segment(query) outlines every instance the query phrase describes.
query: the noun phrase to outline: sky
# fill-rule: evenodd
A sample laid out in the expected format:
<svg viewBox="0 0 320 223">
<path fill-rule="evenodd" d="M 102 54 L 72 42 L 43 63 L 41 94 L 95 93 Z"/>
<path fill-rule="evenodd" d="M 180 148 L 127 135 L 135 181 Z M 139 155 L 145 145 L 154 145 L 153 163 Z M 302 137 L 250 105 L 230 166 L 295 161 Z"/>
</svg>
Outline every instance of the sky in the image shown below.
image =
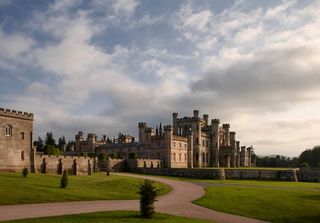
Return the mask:
<svg viewBox="0 0 320 223">
<path fill-rule="evenodd" d="M 257 155 L 275 155 L 298 156 L 303 150 L 319 145 L 320 133 L 320 1 L 275 1 L 269 0 L 223 1 L 119 0 L 67 0 L 51 1 L 35 0 L 21 1 L 0 0 L 0 107 L 32 112 L 35 116 L 34 126 L 35 138 L 42 137 L 50 130 L 57 139 L 63 135 L 72 140 L 78 131 L 96 133 L 100 139 L 104 133 L 111 138 L 120 132 L 138 136 L 138 122 L 143 121 L 154 127 L 158 124 L 172 124 L 172 112 L 179 112 L 179 117 L 192 116 L 194 109 L 200 110 L 200 114 L 209 114 L 209 119 L 218 118 L 224 123 L 229 123 L 241 145 L 253 146 Z"/>
</svg>

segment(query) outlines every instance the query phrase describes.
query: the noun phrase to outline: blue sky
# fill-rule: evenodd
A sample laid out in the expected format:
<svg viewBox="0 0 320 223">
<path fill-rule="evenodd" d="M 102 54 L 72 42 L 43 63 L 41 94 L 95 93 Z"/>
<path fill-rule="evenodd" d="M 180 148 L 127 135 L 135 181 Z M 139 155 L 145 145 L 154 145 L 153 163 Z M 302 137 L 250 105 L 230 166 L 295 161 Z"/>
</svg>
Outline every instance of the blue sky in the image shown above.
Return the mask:
<svg viewBox="0 0 320 223">
<path fill-rule="evenodd" d="M 257 154 L 281 154 L 291 156 L 297 155 L 303 150 L 319 144 L 320 120 L 319 116 L 320 104 L 320 1 L 170 1 L 106 0 L 16 1 L 0 0 L 0 106 L 35 113 L 35 136 L 44 136 L 47 131 L 53 131 L 55 137 L 66 136 L 71 140 L 78 131 L 97 133 L 101 137 L 103 133 L 111 137 L 121 132 L 137 136 L 137 123 L 144 120 L 154 127 L 158 123 L 171 124 L 171 112 L 178 112 L 180 116 L 191 116 L 193 109 L 199 109 L 201 114 L 208 113 L 210 118 L 220 118 L 221 122 L 230 123 L 242 145 L 254 146 Z"/>
</svg>

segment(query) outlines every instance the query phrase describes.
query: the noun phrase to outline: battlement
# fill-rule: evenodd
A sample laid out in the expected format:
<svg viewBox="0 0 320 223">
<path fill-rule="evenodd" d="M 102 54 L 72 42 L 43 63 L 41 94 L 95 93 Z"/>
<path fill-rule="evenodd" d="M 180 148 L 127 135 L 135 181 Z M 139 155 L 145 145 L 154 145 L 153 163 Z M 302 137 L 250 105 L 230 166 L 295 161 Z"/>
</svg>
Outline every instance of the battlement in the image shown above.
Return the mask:
<svg viewBox="0 0 320 223">
<path fill-rule="evenodd" d="M 138 125 L 139 129 L 141 127 L 146 127 L 148 125 L 144 122 L 139 122 Z"/>
<path fill-rule="evenodd" d="M 220 120 L 218 119 L 212 119 L 211 122 L 213 124 L 219 124 L 220 122 Z"/>
<path fill-rule="evenodd" d="M 230 124 L 228 123 L 224 124 L 223 123 L 223 128 L 226 129 L 230 128 Z"/>
<path fill-rule="evenodd" d="M 145 130 L 145 133 L 152 133 L 153 132 L 153 128 L 149 127 L 148 126 Z"/>
<path fill-rule="evenodd" d="M 34 115 L 33 117 L 33 113 L 24 112 L 15 110 L 8 109 L 2 108 L 0 108 L 0 116 L 3 116 L 15 118 L 24 119 L 33 121 Z"/>
<path fill-rule="evenodd" d="M 236 135 L 236 132 L 232 131 L 231 133 L 230 131 L 230 135 Z"/>
<path fill-rule="evenodd" d="M 173 127 L 171 125 L 168 125 L 164 126 L 164 131 L 173 131 Z"/>
</svg>

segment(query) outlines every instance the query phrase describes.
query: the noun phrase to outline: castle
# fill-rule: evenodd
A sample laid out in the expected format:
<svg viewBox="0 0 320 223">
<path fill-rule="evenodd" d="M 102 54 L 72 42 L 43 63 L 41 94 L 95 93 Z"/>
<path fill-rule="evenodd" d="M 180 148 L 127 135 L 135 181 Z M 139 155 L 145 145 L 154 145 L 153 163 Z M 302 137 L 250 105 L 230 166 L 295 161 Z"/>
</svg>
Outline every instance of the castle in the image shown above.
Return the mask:
<svg viewBox="0 0 320 223">
<path fill-rule="evenodd" d="M 83 174 L 91 174 L 95 169 L 95 159 L 87 157 L 67 156 L 54 156 L 37 154 L 33 147 L 33 125 L 34 115 L 31 113 L 1 108 L 0 109 L 0 171 L 9 172 L 21 172 L 24 167 L 33 172 L 48 173 L 54 173 L 61 174 L 65 168 L 69 173 L 74 175 Z"/>
<path fill-rule="evenodd" d="M 93 133 L 88 134 L 87 140 L 84 140 L 83 133 L 79 132 L 75 137 L 75 150 L 78 152 L 84 152 L 110 155 L 115 154 L 122 158 L 129 159 L 131 154 L 136 154 L 137 158 L 160 160 L 162 167 L 169 168 L 218 167 L 235 167 L 252 166 L 253 147 L 240 146 L 240 142 L 236 140 L 236 133 L 230 130 L 230 124 L 224 124 L 220 125 L 219 119 L 212 119 L 209 124 L 209 117 L 206 113 L 200 118 L 198 110 L 194 110 L 193 117 L 188 117 L 178 118 L 178 113 L 172 113 L 173 124 L 162 127 L 161 123 L 155 130 L 143 122 L 138 123 L 139 133 L 139 142 L 135 142 L 133 137 L 129 135 L 119 135 L 119 138 L 112 141 L 104 136 L 101 141 L 97 141 L 97 136 Z"/>
</svg>

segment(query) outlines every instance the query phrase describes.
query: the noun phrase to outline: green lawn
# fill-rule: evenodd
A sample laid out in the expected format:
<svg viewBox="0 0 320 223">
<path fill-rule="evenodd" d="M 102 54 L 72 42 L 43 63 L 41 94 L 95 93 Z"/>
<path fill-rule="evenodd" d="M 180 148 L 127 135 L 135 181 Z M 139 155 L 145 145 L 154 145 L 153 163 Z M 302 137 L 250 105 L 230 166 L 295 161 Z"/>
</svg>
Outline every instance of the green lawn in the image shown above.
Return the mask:
<svg viewBox="0 0 320 223">
<path fill-rule="evenodd" d="M 228 213 L 250 217 L 275 222 L 320 222 L 320 191 L 294 190 L 287 189 L 285 190 L 281 189 L 251 188 L 247 188 L 240 186 L 231 186 L 229 187 L 210 187 L 206 188 L 206 195 L 198 200 L 194 201 L 194 203 L 207 207 L 211 209 Z"/>
<path fill-rule="evenodd" d="M 182 222 L 187 223 L 208 223 L 213 221 L 200 220 L 164 214 L 157 213 L 153 219 L 143 219 L 138 216 L 138 212 L 130 211 L 114 211 L 112 212 L 102 212 L 86 214 L 72 215 L 68 215 L 56 217 L 50 217 L 31 219 L 27 219 L 11 221 L 5 221 L 8 223 L 58 223 L 56 222 L 63 223 L 104 223 L 109 222 L 116 223 L 120 223 L 124 222 L 129 223 L 135 223 L 139 222 L 146 223 L 150 222 L 155 223 L 178 223 Z"/>
<path fill-rule="evenodd" d="M 142 180 L 137 178 L 113 175 L 107 176 L 104 174 L 95 174 L 91 176 L 69 176 L 69 183 L 68 187 L 64 189 L 60 188 L 60 182 L 61 176 L 57 175 L 41 174 L 29 174 L 27 178 L 22 177 L 21 173 L 0 173 L 0 205 L 33 203 L 54 202 L 64 201 L 99 200 L 132 199 L 137 199 L 139 198 L 137 186 Z M 160 193 L 163 194 L 167 193 L 172 189 L 167 185 L 156 182 L 156 186 L 161 190 Z"/>
</svg>

